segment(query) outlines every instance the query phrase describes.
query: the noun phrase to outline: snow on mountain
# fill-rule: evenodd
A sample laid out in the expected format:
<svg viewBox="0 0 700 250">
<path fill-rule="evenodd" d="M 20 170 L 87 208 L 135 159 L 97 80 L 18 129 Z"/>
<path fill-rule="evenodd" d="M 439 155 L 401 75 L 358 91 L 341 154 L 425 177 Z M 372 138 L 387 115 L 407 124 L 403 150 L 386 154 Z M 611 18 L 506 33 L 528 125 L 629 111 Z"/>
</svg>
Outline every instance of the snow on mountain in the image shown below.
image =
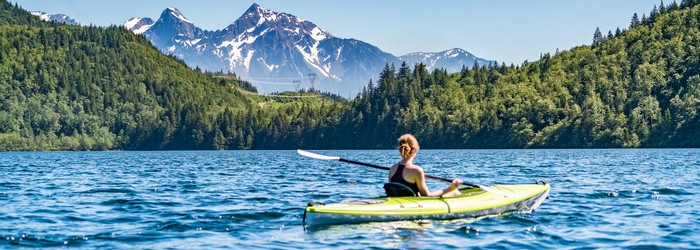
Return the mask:
<svg viewBox="0 0 700 250">
<path fill-rule="evenodd" d="M 204 36 L 204 31 L 197 27 L 175 8 L 168 8 L 163 12 L 158 20 L 149 28 L 143 33 L 148 38 L 157 46 L 165 45 L 169 46 L 174 44 L 171 43 L 179 44 L 188 43 L 184 41 L 200 38 Z"/>
<path fill-rule="evenodd" d="M 141 34 L 143 33 L 152 27 L 155 22 L 152 19 L 148 18 L 138 18 L 134 17 L 127 21 L 123 26 L 127 29 L 137 34 Z"/>
<path fill-rule="evenodd" d="M 50 21 L 50 19 L 51 15 L 44 12 L 37 11 L 33 11 L 29 13 L 35 16 L 37 16 L 43 21 Z"/>
<path fill-rule="evenodd" d="M 382 51 L 377 47 L 359 40 L 339 38 L 312 23 L 290 14 L 269 10 L 254 3 L 237 19 L 224 29 L 213 31 L 202 30 L 184 16 L 181 12 L 174 8 L 165 9 L 159 19 L 154 22 L 147 18 L 132 18 L 123 25 L 136 34 L 142 34 L 164 53 L 173 55 L 184 60 L 189 66 L 211 71 L 232 71 L 253 84 L 262 92 L 270 92 L 288 90 L 294 90 L 293 80 L 298 80 L 302 82 L 301 88 L 314 88 L 350 97 L 359 92 L 372 78 L 376 79 L 386 64 L 400 64 L 403 59 Z M 437 67 L 454 68 L 448 63 L 463 63 L 470 67 L 474 61 L 482 60 L 462 50 L 453 49 L 451 54 L 432 53 L 425 60 L 434 61 L 433 65 Z M 425 62 L 421 60 L 412 60 L 419 57 L 411 54 L 405 57 L 416 62 Z M 457 71 L 464 65 L 459 64 Z"/>
<path fill-rule="evenodd" d="M 292 68 L 296 68 L 295 76 L 303 76 L 309 73 L 317 73 L 324 78 L 341 79 L 336 73 L 332 72 L 332 66 L 322 56 L 325 52 L 320 50 L 321 43 L 328 38 L 334 38 L 331 34 L 310 22 L 302 20 L 290 14 L 275 12 L 254 4 L 238 19 L 226 28 L 216 34 L 217 48 L 223 50 L 229 57 L 229 70 L 237 70 L 260 76 L 269 74 L 270 72 L 259 72 L 266 68 L 270 71 L 292 62 Z M 251 61 L 258 62 L 262 65 L 251 64 Z M 267 55 L 265 58 L 260 55 Z"/>
<path fill-rule="evenodd" d="M 80 25 L 75 20 L 66 15 L 62 14 L 49 14 L 44 12 L 38 11 L 32 11 L 31 14 L 35 16 L 38 16 L 41 20 L 49 22 L 53 21 L 54 22 L 62 23 L 72 25 Z"/>
<path fill-rule="evenodd" d="M 425 64 L 428 70 L 443 68 L 450 72 L 459 72 L 463 66 L 471 67 L 476 63 L 487 66 L 496 62 L 494 61 L 488 60 L 474 56 L 474 55 L 462 49 L 456 48 L 440 52 L 430 52 L 432 53 L 420 52 L 412 53 L 399 57 L 401 61 L 405 61 L 408 65 L 413 65 L 419 63 Z"/>
<path fill-rule="evenodd" d="M 178 10 L 174 8 L 168 8 L 166 11 L 172 16 L 182 22 L 193 24 L 191 21 L 190 21 Z"/>
</svg>

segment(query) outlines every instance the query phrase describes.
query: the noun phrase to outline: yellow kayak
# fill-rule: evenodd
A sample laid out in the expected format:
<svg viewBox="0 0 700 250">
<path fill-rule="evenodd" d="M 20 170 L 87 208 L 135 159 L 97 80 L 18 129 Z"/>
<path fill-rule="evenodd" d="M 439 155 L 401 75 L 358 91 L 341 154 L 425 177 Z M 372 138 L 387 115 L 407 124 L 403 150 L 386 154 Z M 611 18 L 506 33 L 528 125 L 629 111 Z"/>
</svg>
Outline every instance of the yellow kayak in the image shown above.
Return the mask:
<svg viewBox="0 0 700 250">
<path fill-rule="evenodd" d="M 304 223 L 311 225 L 356 223 L 407 220 L 413 220 L 432 219 L 437 220 L 476 217 L 499 214 L 506 212 L 529 212 L 535 210 L 548 197 L 550 185 L 542 181 L 535 184 L 494 185 L 489 188 L 472 188 L 460 190 L 462 195 L 448 198 L 434 197 L 416 197 L 412 196 L 398 197 L 381 197 L 369 199 L 344 201 L 340 203 L 328 204 L 317 202 L 312 202 L 306 207 L 304 215 Z"/>
</svg>

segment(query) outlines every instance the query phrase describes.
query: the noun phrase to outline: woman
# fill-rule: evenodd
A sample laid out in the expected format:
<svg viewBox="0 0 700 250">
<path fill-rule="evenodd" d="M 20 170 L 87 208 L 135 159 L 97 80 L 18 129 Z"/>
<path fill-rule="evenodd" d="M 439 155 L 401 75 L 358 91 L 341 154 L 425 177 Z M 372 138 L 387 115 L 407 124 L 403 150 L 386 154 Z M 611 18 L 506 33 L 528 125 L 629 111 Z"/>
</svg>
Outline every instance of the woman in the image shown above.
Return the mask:
<svg viewBox="0 0 700 250">
<path fill-rule="evenodd" d="M 420 147 L 415 137 L 410 134 L 404 134 L 398 139 L 399 151 L 402 157 L 401 161 L 391 167 L 389 175 L 389 182 L 395 182 L 403 184 L 409 187 L 419 196 L 448 197 L 460 195 L 458 188 L 463 182 L 459 179 L 454 179 L 450 185 L 450 186 L 442 190 L 438 190 L 431 192 L 426 185 L 424 172 L 422 168 L 412 163 Z"/>
</svg>

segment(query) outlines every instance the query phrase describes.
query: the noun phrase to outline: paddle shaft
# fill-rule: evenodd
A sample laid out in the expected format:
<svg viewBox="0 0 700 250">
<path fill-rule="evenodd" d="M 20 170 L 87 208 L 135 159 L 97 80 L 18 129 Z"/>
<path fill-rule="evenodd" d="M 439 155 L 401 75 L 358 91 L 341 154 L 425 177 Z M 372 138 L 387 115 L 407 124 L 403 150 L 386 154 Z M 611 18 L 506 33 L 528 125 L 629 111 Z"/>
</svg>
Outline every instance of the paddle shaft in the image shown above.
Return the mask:
<svg viewBox="0 0 700 250">
<path fill-rule="evenodd" d="M 297 149 L 297 153 L 303 156 L 316 159 L 323 160 L 337 160 L 343 162 L 359 165 L 375 168 L 383 170 L 390 170 L 390 168 L 380 166 L 372 164 L 360 162 L 355 161 L 341 158 L 336 156 L 328 156 L 310 152 L 305 150 Z M 488 192 L 504 195 L 505 197 L 514 196 L 520 196 L 511 192 L 506 192 L 502 191 L 482 185 L 463 183 L 462 185 L 481 189 Z M 427 178 L 447 182 L 451 182 L 451 180 L 443 178 L 427 175 L 424 176 Z"/>
<path fill-rule="evenodd" d="M 342 162 L 370 167 L 378 169 L 386 170 L 390 170 L 390 168 L 367 163 L 359 162 L 342 158 L 337 159 Z M 453 181 L 448 179 L 429 175 L 425 175 L 425 177 L 430 179 L 442 181 L 450 183 Z M 461 184 L 463 185 L 477 188 L 481 187 L 478 185 L 470 184 L 466 183 Z"/>
</svg>

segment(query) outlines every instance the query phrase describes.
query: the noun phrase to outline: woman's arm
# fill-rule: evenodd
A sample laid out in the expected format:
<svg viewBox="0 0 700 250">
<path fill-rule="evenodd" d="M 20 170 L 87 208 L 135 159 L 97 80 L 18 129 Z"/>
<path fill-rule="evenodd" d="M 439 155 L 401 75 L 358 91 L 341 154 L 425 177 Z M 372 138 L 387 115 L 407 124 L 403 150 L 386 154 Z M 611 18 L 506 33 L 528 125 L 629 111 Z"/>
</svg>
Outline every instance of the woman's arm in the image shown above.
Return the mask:
<svg viewBox="0 0 700 250">
<path fill-rule="evenodd" d="M 394 174 L 396 171 L 398 164 L 399 163 L 395 164 L 390 168 L 390 169 L 388 177 L 387 182 L 391 182 L 391 178 Z"/>
<path fill-rule="evenodd" d="M 451 184 L 446 188 L 442 190 L 438 190 L 431 192 L 428 188 L 425 181 L 425 176 L 424 172 L 422 168 L 416 168 L 417 174 L 415 180 L 418 186 L 421 196 L 432 197 L 439 197 L 445 194 L 457 190 L 458 186 L 462 184 L 461 180 L 457 179 L 453 180 Z"/>
</svg>

